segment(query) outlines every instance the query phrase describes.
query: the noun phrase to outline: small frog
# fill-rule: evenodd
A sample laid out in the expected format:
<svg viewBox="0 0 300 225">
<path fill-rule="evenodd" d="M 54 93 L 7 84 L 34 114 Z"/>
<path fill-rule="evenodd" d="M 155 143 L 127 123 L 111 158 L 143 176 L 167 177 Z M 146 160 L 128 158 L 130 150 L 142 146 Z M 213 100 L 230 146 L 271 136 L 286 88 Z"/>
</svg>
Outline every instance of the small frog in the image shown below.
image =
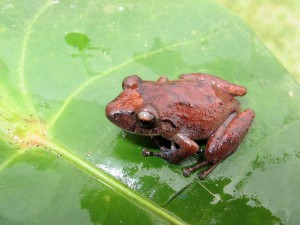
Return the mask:
<svg viewBox="0 0 300 225">
<path fill-rule="evenodd" d="M 161 136 L 170 141 L 171 145 L 168 147 L 159 145 L 161 152 L 152 152 L 146 149 L 143 150 L 143 156 L 155 156 L 160 157 L 169 162 L 176 164 L 198 152 L 202 151 L 194 140 L 207 140 L 207 144 L 204 151 L 205 161 L 183 170 L 183 174 L 186 176 L 190 175 L 193 171 L 205 166 L 211 166 L 205 171 L 197 175 L 201 178 L 206 177 L 219 163 L 236 150 L 247 132 L 255 116 L 254 111 L 249 108 L 241 112 L 241 106 L 238 100 L 233 97 L 238 96 L 244 96 L 247 92 L 247 88 L 234 84 L 215 76 L 200 73 L 182 74 L 177 80 L 169 80 L 164 76 L 160 77 L 157 81 L 145 81 L 135 75 L 129 76 L 124 79 L 122 84 L 123 90 L 120 95 L 106 105 L 106 116 L 113 123 L 124 130 L 141 135 L 153 137 Z"/>
</svg>

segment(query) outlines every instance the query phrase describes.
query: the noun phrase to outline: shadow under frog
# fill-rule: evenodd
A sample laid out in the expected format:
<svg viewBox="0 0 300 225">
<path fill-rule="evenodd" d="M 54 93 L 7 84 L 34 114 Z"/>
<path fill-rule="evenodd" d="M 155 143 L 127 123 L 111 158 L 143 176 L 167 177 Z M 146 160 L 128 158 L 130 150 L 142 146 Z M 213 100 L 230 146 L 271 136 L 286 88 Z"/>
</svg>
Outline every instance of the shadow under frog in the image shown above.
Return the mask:
<svg viewBox="0 0 300 225">
<path fill-rule="evenodd" d="M 135 75 L 125 78 L 122 85 L 123 89 L 122 93 L 106 106 L 106 115 L 109 120 L 116 125 L 129 132 L 145 136 L 156 137 L 160 136 L 170 141 L 171 145 L 168 146 L 158 143 L 161 152 L 152 152 L 146 149 L 143 150 L 143 156 L 155 156 L 160 157 L 171 163 L 176 164 L 193 155 L 200 152 L 201 149 L 195 140 L 207 140 L 207 144 L 204 151 L 205 160 L 193 167 L 186 168 L 183 172 L 186 176 L 198 169 L 205 166 L 211 166 L 205 171 L 197 175 L 202 178 L 206 177 L 219 163 L 235 151 L 241 142 L 248 130 L 255 115 L 253 109 L 247 109 L 241 113 L 241 106 L 238 100 L 233 97 L 238 96 L 242 96 L 246 94 L 247 90 L 243 86 L 236 85 L 217 77 L 206 74 L 195 73 L 189 74 L 181 75 L 179 79 L 170 81 L 164 76 L 155 81 L 144 81 Z"/>
</svg>

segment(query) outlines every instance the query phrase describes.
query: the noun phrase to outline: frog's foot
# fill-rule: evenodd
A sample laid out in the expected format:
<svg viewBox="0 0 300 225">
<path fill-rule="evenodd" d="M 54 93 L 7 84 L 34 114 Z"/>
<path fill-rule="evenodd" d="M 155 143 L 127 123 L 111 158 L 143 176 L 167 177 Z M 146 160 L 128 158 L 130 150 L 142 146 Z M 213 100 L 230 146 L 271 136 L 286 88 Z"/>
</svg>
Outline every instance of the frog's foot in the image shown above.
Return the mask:
<svg viewBox="0 0 300 225">
<path fill-rule="evenodd" d="M 203 179 L 211 172 L 212 172 L 221 161 L 219 161 L 213 164 L 212 165 L 211 167 L 203 172 L 197 174 L 199 178 Z"/>
<path fill-rule="evenodd" d="M 161 153 L 159 152 L 154 152 L 147 149 L 143 149 L 142 154 L 142 155 L 146 157 L 149 156 L 157 156 Z"/>
<path fill-rule="evenodd" d="M 199 169 L 208 165 L 211 165 L 208 169 L 203 172 L 199 173 L 198 172 L 198 177 L 203 179 L 204 178 L 211 172 L 212 172 L 221 161 L 215 162 L 217 163 L 212 164 L 207 161 L 205 161 L 200 163 L 199 163 L 194 166 L 186 168 L 183 169 L 183 175 L 187 177 L 188 176 L 190 176 L 190 174 Z"/>
<path fill-rule="evenodd" d="M 204 162 L 199 163 L 194 166 L 185 168 L 182 170 L 184 176 L 190 176 L 190 174 L 199 169 L 208 165 L 209 163 L 208 161 L 204 161 Z"/>
<path fill-rule="evenodd" d="M 150 156 L 154 156 L 162 158 L 168 162 L 171 163 L 178 164 L 181 159 L 177 157 L 174 156 L 177 154 L 174 154 L 177 150 L 175 146 L 176 145 L 172 146 L 171 147 L 170 149 L 165 147 L 161 148 L 162 152 L 154 152 L 147 149 L 143 149 L 142 153 L 144 157 Z"/>
</svg>

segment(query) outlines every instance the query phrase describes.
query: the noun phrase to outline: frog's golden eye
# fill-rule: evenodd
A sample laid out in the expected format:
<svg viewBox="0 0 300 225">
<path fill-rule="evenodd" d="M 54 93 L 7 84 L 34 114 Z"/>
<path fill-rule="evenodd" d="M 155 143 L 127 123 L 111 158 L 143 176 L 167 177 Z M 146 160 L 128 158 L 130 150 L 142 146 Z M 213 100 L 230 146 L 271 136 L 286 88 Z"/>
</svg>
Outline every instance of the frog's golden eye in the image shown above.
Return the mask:
<svg viewBox="0 0 300 225">
<path fill-rule="evenodd" d="M 154 126 L 155 126 L 157 118 L 156 120 L 156 117 L 154 115 L 147 111 L 141 111 L 136 114 L 136 116 L 137 120 L 141 126 L 141 127 L 146 128 L 150 128 Z"/>
<path fill-rule="evenodd" d="M 142 80 L 136 75 L 132 75 L 127 77 L 123 80 L 122 85 L 123 90 L 128 89 L 132 90 L 137 89 L 140 84 L 141 84 Z"/>
</svg>

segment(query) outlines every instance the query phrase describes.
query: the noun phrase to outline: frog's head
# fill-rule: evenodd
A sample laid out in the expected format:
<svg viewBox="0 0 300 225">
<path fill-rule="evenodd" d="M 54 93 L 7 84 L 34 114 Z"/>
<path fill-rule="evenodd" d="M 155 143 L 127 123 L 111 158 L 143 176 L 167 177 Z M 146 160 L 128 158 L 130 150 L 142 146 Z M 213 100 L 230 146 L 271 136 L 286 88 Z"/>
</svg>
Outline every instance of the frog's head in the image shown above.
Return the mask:
<svg viewBox="0 0 300 225">
<path fill-rule="evenodd" d="M 143 135 L 147 135 L 151 136 L 158 135 L 158 122 L 159 120 L 157 110 L 151 105 L 145 103 L 143 97 L 139 88 L 143 85 L 143 81 L 136 75 L 132 75 L 125 78 L 122 84 L 123 90 L 120 95 L 116 97 L 113 101 L 107 104 L 106 109 L 106 117 L 113 123 L 117 126 L 127 131 Z"/>
</svg>

